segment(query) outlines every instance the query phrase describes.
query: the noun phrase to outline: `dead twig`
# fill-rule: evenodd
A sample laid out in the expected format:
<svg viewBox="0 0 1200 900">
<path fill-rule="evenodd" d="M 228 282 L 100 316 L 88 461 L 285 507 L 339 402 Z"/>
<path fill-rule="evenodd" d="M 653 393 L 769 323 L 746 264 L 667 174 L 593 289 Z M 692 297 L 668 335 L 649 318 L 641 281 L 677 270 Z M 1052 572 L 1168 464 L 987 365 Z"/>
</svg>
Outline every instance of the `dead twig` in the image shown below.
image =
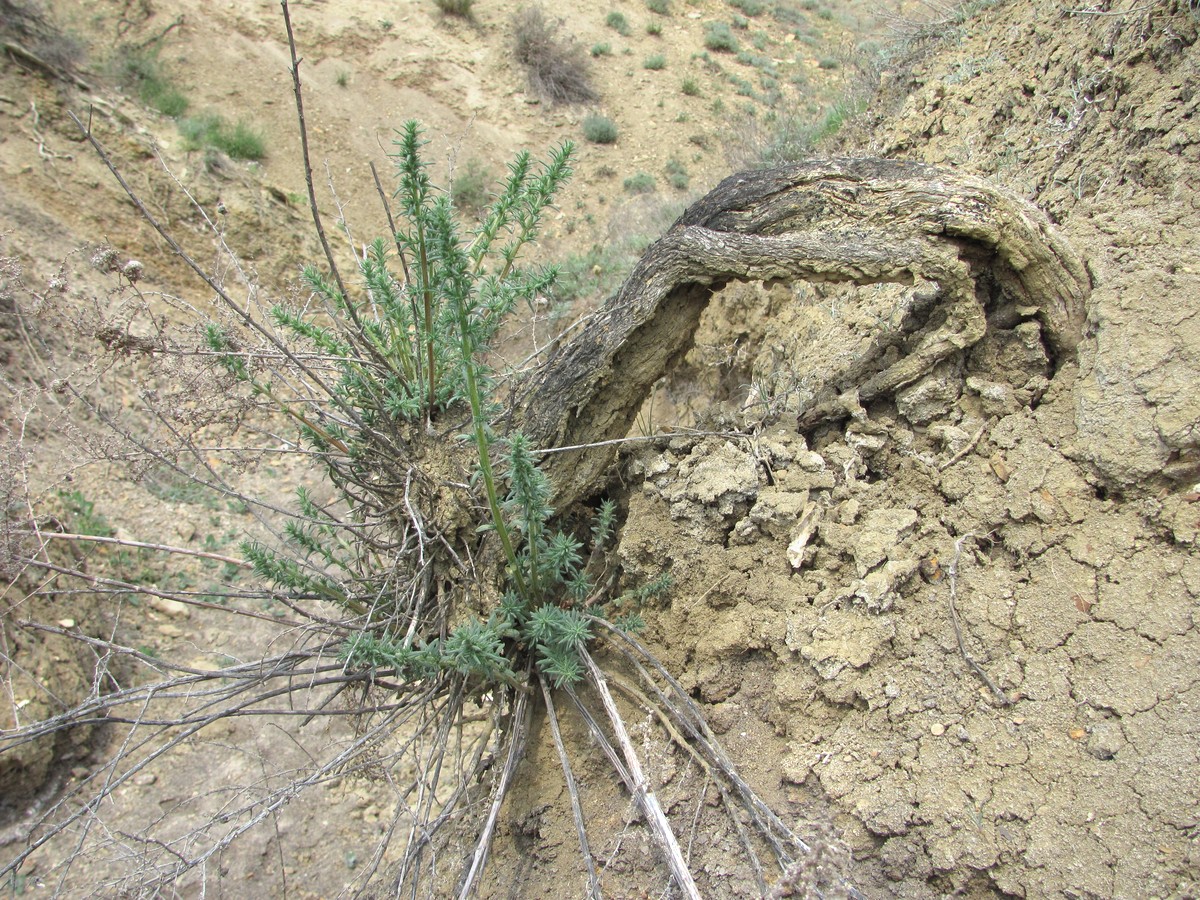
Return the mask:
<svg viewBox="0 0 1200 900">
<path fill-rule="evenodd" d="M 650 788 L 640 762 L 606 682 L 605 677 L 588 652 L 581 648 L 579 653 L 591 683 L 600 697 L 618 743 L 622 751 L 630 777 L 630 785 L 634 798 L 650 825 L 652 834 L 666 858 L 680 892 L 691 900 L 700 900 L 700 894 L 679 846 L 677 838 L 655 794 Z"/>
<path fill-rule="evenodd" d="M 1014 702 L 1001 690 L 984 670 L 968 653 L 956 606 L 958 565 L 961 554 L 962 546 L 965 541 L 975 536 L 969 532 L 956 539 L 954 556 L 947 570 L 949 587 L 948 607 L 958 646 L 964 661 L 989 689 L 998 703 L 1003 706 L 1009 706 Z"/>
<path fill-rule="evenodd" d="M 581 802 L 569 758 L 561 735 L 556 708 L 554 704 L 551 692 L 544 676 L 538 675 L 553 738 L 563 771 L 565 782 L 570 799 L 581 850 L 588 876 L 588 897 L 592 900 L 601 900 L 601 892 L 593 855 L 590 849 Z"/>
</svg>

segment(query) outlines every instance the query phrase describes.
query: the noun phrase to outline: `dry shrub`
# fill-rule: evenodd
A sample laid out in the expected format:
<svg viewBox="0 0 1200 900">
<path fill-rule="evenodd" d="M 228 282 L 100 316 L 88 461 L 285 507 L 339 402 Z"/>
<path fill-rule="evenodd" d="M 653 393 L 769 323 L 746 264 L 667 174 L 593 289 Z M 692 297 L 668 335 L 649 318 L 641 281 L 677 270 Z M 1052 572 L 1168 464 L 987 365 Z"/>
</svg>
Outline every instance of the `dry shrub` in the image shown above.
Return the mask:
<svg viewBox="0 0 1200 900">
<path fill-rule="evenodd" d="M 0 42 L 11 41 L 49 68 L 52 74 L 73 73 L 82 65 L 84 54 L 83 46 L 78 40 L 62 31 L 47 15 L 39 3 L 33 2 L 16 2 L 12 0 L 0 0 Z M 23 57 L 27 63 L 33 61 L 27 57 Z"/>
<path fill-rule="evenodd" d="M 549 19 L 540 6 L 524 7 L 514 18 L 514 56 L 526 70 L 531 90 L 539 96 L 553 103 L 577 104 L 597 100 L 599 95 L 591 85 L 588 60 L 584 50 L 571 35 L 560 33 L 561 21 Z"/>
</svg>

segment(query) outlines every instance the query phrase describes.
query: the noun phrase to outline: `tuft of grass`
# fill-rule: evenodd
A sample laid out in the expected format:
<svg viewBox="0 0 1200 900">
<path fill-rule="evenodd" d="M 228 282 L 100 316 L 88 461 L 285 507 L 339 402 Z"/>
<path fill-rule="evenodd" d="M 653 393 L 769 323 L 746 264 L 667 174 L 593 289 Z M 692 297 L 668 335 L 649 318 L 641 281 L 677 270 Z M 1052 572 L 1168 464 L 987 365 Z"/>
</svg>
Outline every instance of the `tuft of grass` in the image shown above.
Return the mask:
<svg viewBox="0 0 1200 900">
<path fill-rule="evenodd" d="M 618 128 L 614 121 L 607 117 L 599 115 L 589 115 L 583 120 L 582 127 L 585 138 L 590 142 L 598 144 L 614 144 L 618 137 Z"/>
<path fill-rule="evenodd" d="M 685 165 L 679 160 L 675 158 L 671 158 L 666 164 L 665 169 L 670 185 L 677 190 L 684 191 L 688 189 L 690 182 L 690 178 Z"/>
<path fill-rule="evenodd" d="M 826 56 L 819 59 L 818 66 L 824 70 L 835 70 L 840 68 L 841 63 L 836 57 Z"/>
<path fill-rule="evenodd" d="M 657 21 L 649 21 L 646 26 L 646 33 L 651 36 L 657 37 L 662 35 L 663 27 L 661 23 Z"/>
<path fill-rule="evenodd" d="M 338 70 L 335 80 L 337 86 L 344 88 L 348 86 L 350 77 L 349 70 Z"/>
<path fill-rule="evenodd" d="M 767 4 L 762 0 L 728 0 L 729 4 L 749 17 L 757 17 L 767 10 Z"/>
<path fill-rule="evenodd" d="M 681 84 L 681 92 L 688 96 L 699 96 L 701 92 L 699 84 L 695 79 L 690 77 L 684 79 Z"/>
<path fill-rule="evenodd" d="M 234 159 L 243 160 L 259 160 L 267 155 L 262 134 L 243 120 L 230 127 L 218 114 L 203 114 L 179 120 L 179 127 L 187 149 L 217 149 Z"/>
<path fill-rule="evenodd" d="M 488 188 L 492 181 L 491 174 L 480 160 L 471 157 L 461 170 L 455 173 L 451 185 L 451 197 L 454 207 L 473 216 L 478 216 L 487 207 L 491 200 Z"/>
<path fill-rule="evenodd" d="M 523 8 L 514 18 L 514 57 L 525 68 L 530 86 L 534 93 L 552 103 L 572 104 L 590 102 L 599 98 L 591 83 L 588 62 L 584 51 L 571 35 L 561 34 L 561 22 L 548 18 L 540 6 Z"/>
<path fill-rule="evenodd" d="M 473 6 L 474 0 L 434 0 L 435 4 L 442 13 L 446 15 L 453 16 L 470 20 L 473 18 Z"/>
<path fill-rule="evenodd" d="M 623 182 L 623 186 L 626 192 L 633 194 L 645 194 L 652 193 L 656 188 L 656 182 L 653 176 L 643 172 L 640 172 L 628 178 Z"/>
<path fill-rule="evenodd" d="M 612 49 L 611 44 L 607 42 L 594 44 L 589 51 L 592 57 L 608 56 L 612 55 Z"/>
<path fill-rule="evenodd" d="M 704 30 L 704 45 L 709 51 L 733 53 L 737 52 L 737 42 L 728 23 L 717 21 L 706 23 Z"/>
<path fill-rule="evenodd" d="M 627 18 L 620 11 L 612 11 L 606 16 L 605 23 L 608 27 L 613 29 L 623 36 L 628 36 L 631 30 Z"/>
<path fill-rule="evenodd" d="M 164 73 L 156 51 L 125 48 L 119 65 L 118 80 L 126 89 L 133 90 L 142 103 L 171 118 L 182 116 L 188 109 L 189 101 Z"/>
<path fill-rule="evenodd" d="M 664 16 L 670 15 L 670 0 L 646 0 L 645 4 L 648 10 L 656 14 Z"/>
<path fill-rule="evenodd" d="M 643 61 L 643 68 L 656 71 L 666 68 L 666 57 L 662 54 L 654 54 Z"/>
</svg>

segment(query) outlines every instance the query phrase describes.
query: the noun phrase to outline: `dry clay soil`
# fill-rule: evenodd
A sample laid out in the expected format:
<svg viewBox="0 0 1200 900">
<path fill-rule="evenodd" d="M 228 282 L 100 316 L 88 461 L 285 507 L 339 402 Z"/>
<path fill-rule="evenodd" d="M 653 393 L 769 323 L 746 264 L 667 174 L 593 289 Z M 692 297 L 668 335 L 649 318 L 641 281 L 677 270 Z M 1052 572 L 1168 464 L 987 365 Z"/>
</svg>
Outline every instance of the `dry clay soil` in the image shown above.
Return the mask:
<svg viewBox="0 0 1200 900">
<path fill-rule="evenodd" d="M 853 853 L 846 875 L 869 897 L 1194 897 L 1200 894 L 1200 502 L 1200 96 L 1199 14 L 1185 1 L 1090 5 L 998 3 L 926 46 L 919 63 L 883 74 L 879 93 L 836 152 L 914 159 L 989 178 L 1040 207 L 1086 261 L 1092 285 L 1083 340 L 1069 359 L 1054 355 L 1032 317 L 995 320 L 983 341 L 847 425 L 798 434 L 793 409 L 890 320 L 896 292 L 794 285 L 728 288 L 706 314 L 695 350 L 662 389 L 661 407 L 744 431 L 742 437 L 681 437 L 622 457 L 625 520 L 618 551 L 628 574 L 653 577 L 667 560 L 676 583 L 670 602 L 646 611 L 646 639 L 708 712 L 729 753 L 759 790 L 805 828 L 831 820 Z M 209 886 L 223 895 L 331 896 L 355 879 L 355 861 L 382 827 L 369 782 L 318 788 L 227 854 Z M 492 896 L 580 896 L 578 853 L 549 738 L 543 728 L 505 815 L 491 869 Z M 206 781 L 254 780 L 285 769 L 291 740 L 231 723 L 125 791 L 114 817 L 174 808 Z M 37 194 L 5 201 L 7 242 L 44 253 L 32 272 L 48 279 L 90 217 L 88 193 Z M 669 896 L 668 879 L 635 826 L 612 873 L 611 896 Z M 688 819 L 702 789 L 686 761 L 653 751 L 663 737 L 648 723 L 641 731 L 664 803 Z M 152 612 L 142 627 L 186 656 L 252 651 L 202 621 L 173 622 Z M 753 896 L 748 870 L 719 851 L 728 834 L 696 835 L 704 896 Z M 11 132 L 0 148 L 6 185 L 29 173 L 22 166 L 64 171 Z M 144 256 L 146 239 L 132 219 L 106 222 L 107 237 Z M 514 122 L 495 121 L 488 145 L 502 150 L 532 142 Z M 143 521 L 163 530 L 187 510 L 144 510 Z M 265 244 L 258 259 L 264 276 L 280 275 Z M 415 42 L 453 39 L 445 28 L 418 32 Z M 54 864 L 49 852 L 31 860 L 34 875 Z M 32 128 L 23 106 L 4 115 Z M 243 21 L 231 39 L 255 39 Z M 438 96 L 418 101 L 436 115 Z"/>
</svg>

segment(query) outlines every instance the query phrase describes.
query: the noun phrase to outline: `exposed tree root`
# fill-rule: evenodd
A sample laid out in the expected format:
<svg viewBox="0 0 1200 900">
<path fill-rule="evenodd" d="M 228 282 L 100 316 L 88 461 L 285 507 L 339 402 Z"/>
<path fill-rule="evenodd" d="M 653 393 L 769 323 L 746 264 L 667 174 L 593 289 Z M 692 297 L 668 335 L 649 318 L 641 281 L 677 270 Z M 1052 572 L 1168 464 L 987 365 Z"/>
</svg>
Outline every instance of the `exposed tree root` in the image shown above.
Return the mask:
<svg viewBox="0 0 1200 900">
<path fill-rule="evenodd" d="M 714 293 L 730 281 L 885 283 L 933 282 L 937 292 L 915 310 L 923 320 L 901 324 L 912 349 L 896 363 L 884 366 L 869 352 L 843 375 L 844 389 L 832 388 L 799 416 L 802 428 L 855 413 L 863 403 L 915 381 L 941 360 L 976 343 L 987 332 L 985 302 L 1006 302 L 1025 314 L 1036 313 L 1055 353 L 1064 358 L 1072 353 L 1081 336 L 1090 279 L 1081 260 L 1035 207 L 983 180 L 914 163 L 874 159 L 819 160 L 773 170 L 732 176 L 692 207 L 646 253 L 619 292 L 573 341 L 560 348 L 527 386 L 522 427 L 539 447 L 590 445 L 546 459 L 560 508 L 595 491 L 616 450 L 599 443 L 625 436 L 651 387 L 690 349 L 700 316 Z M 978 284 L 984 278 L 999 291 L 1000 301 L 991 300 Z"/>
</svg>

